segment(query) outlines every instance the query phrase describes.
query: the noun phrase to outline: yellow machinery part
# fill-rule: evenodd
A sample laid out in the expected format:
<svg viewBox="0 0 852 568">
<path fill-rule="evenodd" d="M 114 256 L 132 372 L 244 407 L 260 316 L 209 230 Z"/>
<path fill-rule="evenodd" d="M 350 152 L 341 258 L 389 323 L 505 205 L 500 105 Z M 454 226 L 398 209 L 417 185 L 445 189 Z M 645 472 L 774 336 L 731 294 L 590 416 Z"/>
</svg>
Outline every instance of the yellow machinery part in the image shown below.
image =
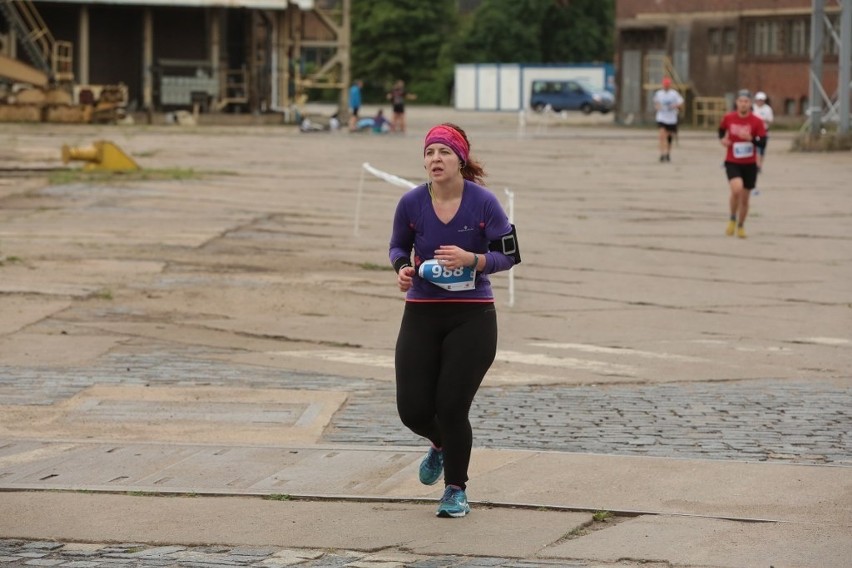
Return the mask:
<svg viewBox="0 0 852 568">
<path fill-rule="evenodd" d="M 46 88 L 49 83 L 49 77 L 43 72 L 16 59 L 0 54 L 0 77 L 15 82 L 27 83 L 36 86 Z"/>
<path fill-rule="evenodd" d="M 96 141 L 90 147 L 71 147 L 67 145 L 62 145 L 62 159 L 65 164 L 72 160 L 86 161 L 82 169 L 86 171 L 135 171 L 140 169 L 136 162 L 110 141 Z"/>
</svg>

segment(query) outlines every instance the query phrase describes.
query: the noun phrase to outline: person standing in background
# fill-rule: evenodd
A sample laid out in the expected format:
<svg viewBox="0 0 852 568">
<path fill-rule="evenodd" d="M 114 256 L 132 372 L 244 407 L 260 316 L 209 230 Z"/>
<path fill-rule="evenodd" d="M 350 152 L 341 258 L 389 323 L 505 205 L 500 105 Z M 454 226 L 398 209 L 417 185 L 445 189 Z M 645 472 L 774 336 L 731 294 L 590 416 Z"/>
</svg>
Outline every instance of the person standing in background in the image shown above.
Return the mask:
<svg viewBox="0 0 852 568">
<path fill-rule="evenodd" d="M 673 137 L 677 136 L 678 126 L 678 113 L 685 101 L 678 91 L 671 88 L 672 80 L 668 77 L 664 77 L 662 81 L 662 88 L 656 91 L 653 97 L 654 106 L 656 110 L 655 120 L 658 126 L 658 136 L 660 156 L 659 162 L 671 162 L 670 153 Z"/>
<path fill-rule="evenodd" d="M 350 110 L 349 123 L 349 130 L 352 132 L 357 131 L 358 115 L 362 102 L 362 96 L 361 91 L 363 87 L 363 82 L 359 79 L 354 81 L 349 91 L 349 106 Z"/>
<path fill-rule="evenodd" d="M 387 95 L 387 99 L 391 101 L 393 114 L 391 125 L 392 131 L 397 132 L 404 133 L 406 128 L 405 113 L 405 104 L 407 100 L 416 100 L 416 94 L 408 93 L 405 87 L 405 82 L 402 80 L 397 80 L 392 89 Z"/>
<path fill-rule="evenodd" d="M 754 100 L 753 113 L 759 117 L 763 121 L 766 132 L 763 146 L 758 147 L 757 164 L 758 172 L 762 171 L 762 167 L 765 157 L 766 144 L 768 141 L 768 132 L 771 124 L 774 120 L 774 113 L 767 101 L 767 97 L 766 93 L 760 91 L 755 94 Z"/>
</svg>

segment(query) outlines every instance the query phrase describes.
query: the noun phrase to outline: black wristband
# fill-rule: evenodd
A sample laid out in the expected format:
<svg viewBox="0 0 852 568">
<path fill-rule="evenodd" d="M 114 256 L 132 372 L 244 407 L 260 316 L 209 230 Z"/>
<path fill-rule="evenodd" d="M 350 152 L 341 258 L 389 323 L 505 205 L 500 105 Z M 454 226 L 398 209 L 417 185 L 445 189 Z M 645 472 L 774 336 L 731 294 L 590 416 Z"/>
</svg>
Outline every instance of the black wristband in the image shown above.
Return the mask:
<svg viewBox="0 0 852 568">
<path fill-rule="evenodd" d="M 399 257 L 393 262 L 393 266 L 394 270 L 398 273 L 403 268 L 407 266 L 411 266 L 410 260 L 404 257 Z"/>
</svg>

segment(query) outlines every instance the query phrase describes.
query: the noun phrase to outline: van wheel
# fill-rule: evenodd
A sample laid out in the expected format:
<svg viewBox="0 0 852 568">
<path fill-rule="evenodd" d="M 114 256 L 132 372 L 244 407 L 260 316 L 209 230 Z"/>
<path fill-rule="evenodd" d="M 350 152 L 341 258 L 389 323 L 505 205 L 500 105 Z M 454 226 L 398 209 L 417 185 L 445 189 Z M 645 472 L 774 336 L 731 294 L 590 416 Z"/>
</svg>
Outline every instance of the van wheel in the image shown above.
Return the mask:
<svg viewBox="0 0 852 568">
<path fill-rule="evenodd" d="M 587 115 L 591 113 L 592 112 L 592 108 L 590 104 L 586 103 L 585 103 L 581 105 L 580 109 L 582 113 Z"/>
<path fill-rule="evenodd" d="M 544 111 L 544 105 L 540 104 L 534 104 L 532 108 L 534 112 L 540 113 Z"/>
</svg>

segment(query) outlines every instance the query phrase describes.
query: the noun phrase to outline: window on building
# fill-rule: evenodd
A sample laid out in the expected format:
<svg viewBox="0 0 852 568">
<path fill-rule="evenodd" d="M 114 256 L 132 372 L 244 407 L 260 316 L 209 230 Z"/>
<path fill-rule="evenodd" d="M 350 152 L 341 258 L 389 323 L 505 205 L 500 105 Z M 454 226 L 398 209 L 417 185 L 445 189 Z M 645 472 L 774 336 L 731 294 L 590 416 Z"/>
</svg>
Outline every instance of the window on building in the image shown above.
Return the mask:
<svg viewBox="0 0 852 568">
<path fill-rule="evenodd" d="M 718 28 L 710 28 L 708 31 L 708 53 L 711 55 L 718 55 L 721 53 L 722 45 L 722 30 Z"/>
<path fill-rule="evenodd" d="M 810 46 L 810 22 L 803 19 L 792 20 L 787 22 L 786 33 L 786 51 L 788 55 L 795 56 L 809 56 Z"/>
<path fill-rule="evenodd" d="M 798 114 L 798 105 L 796 100 L 792 98 L 787 98 L 784 102 L 784 110 L 786 115 L 790 116 L 794 116 Z"/>
<path fill-rule="evenodd" d="M 782 54 L 780 43 L 780 30 L 781 26 L 779 21 L 766 20 L 762 21 L 754 21 L 747 24 L 747 50 L 749 55 L 758 56 L 773 56 Z"/>
<path fill-rule="evenodd" d="M 728 27 L 724 29 L 723 36 L 723 40 L 722 53 L 725 55 L 731 55 L 735 54 L 736 50 L 736 29 Z"/>
</svg>

